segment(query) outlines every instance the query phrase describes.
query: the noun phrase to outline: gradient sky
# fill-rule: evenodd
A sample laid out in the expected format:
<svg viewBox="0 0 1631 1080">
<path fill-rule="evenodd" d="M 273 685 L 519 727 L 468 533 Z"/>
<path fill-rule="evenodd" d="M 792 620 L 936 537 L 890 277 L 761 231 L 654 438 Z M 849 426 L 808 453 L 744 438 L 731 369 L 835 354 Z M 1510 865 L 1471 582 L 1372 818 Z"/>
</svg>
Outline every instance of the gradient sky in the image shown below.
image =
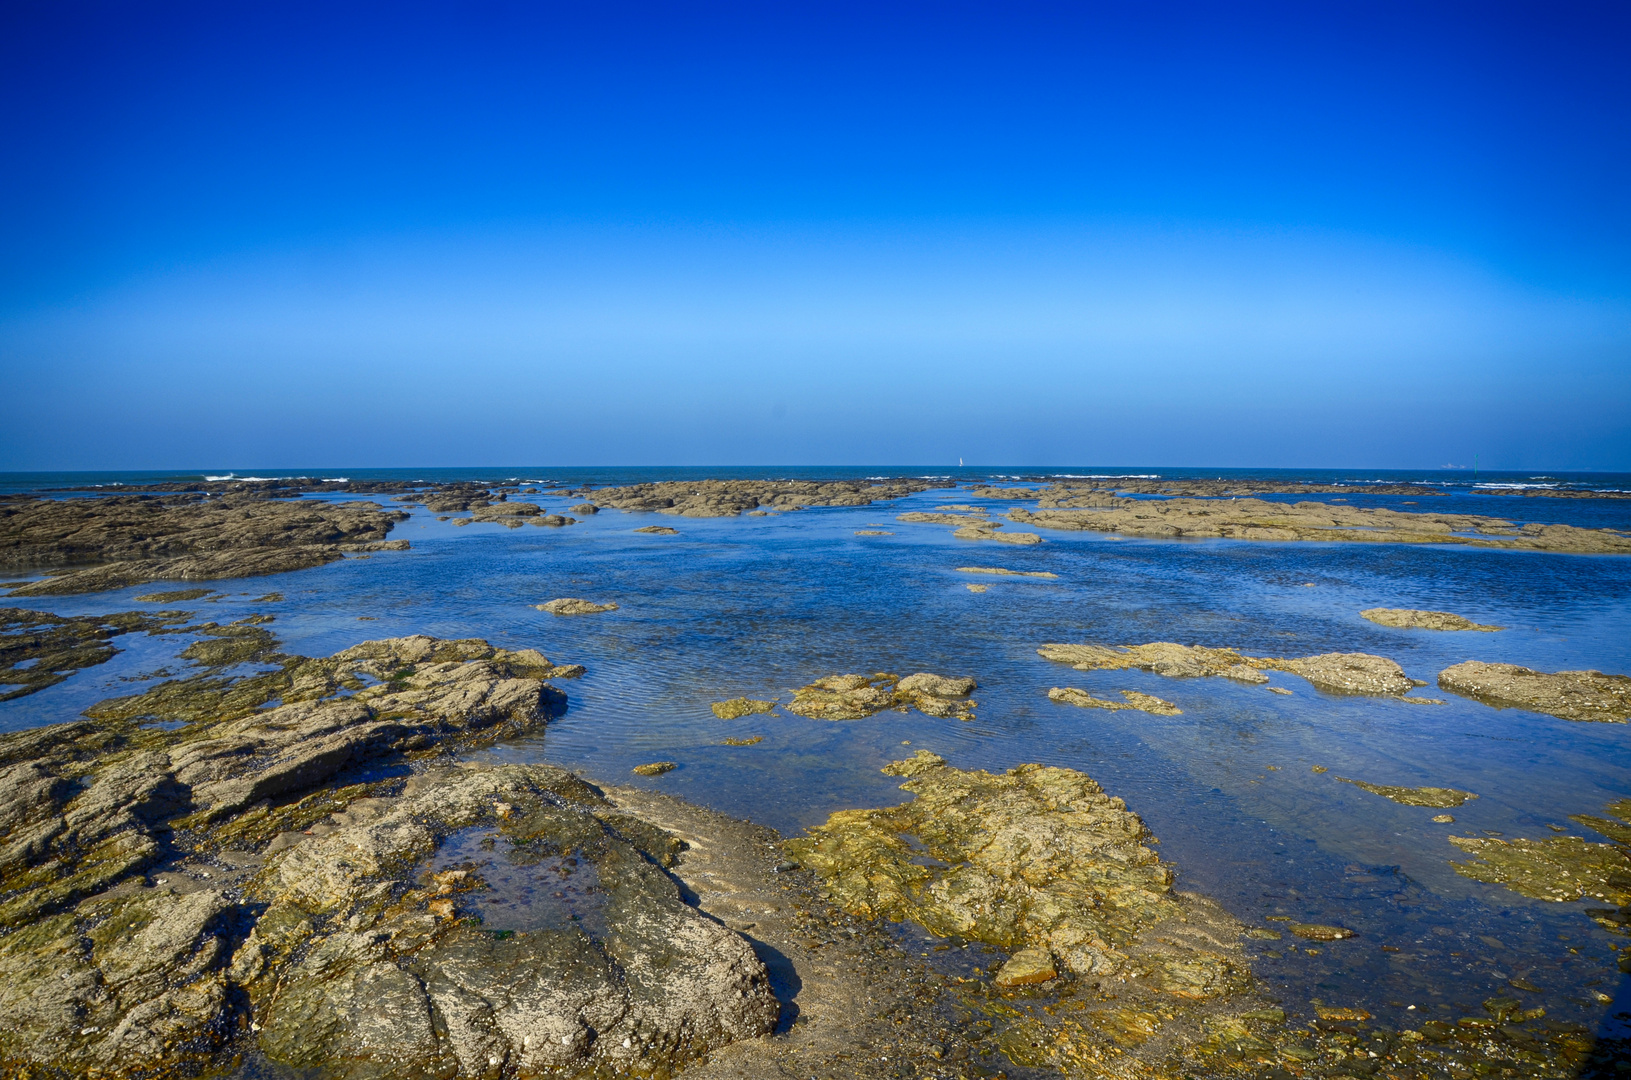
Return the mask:
<svg viewBox="0 0 1631 1080">
<path fill-rule="evenodd" d="M 1381 467 L 1631 468 L 1631 6 L 1620 3 L 954 4 L 87 3 L 10 0 L 0 14 L 0 469 L 623 464 L 1104 464 Z"/>
</svg>

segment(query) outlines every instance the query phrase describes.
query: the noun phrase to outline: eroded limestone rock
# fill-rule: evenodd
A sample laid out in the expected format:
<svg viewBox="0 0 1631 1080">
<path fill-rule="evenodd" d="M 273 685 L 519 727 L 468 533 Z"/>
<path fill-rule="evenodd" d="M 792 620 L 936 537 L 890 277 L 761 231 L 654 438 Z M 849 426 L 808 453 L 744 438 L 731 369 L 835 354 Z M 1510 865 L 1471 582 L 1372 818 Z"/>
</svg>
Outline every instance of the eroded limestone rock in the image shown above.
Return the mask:
<svg viewBox="0 0 1631 1080">
<path fill-rule="evenodd" d="M 1440 672 L 1438 683 L 1441 688 L 1498 707 L 1517 707 L 1576 721 L 1625 722 L 1631 718 L 1631 676 L 1605 674 L 1596 670 L 1546 673 L 1511 664 L 1466 661 Z"/>
<path fill-rule="evenodd" d="M 1466 631 L 1495 632 L 1504 628 L 1498 626 L 1478 624 L 1462 616 L 1446 612 L 1406 609 L 1372 608 L 1360 612 L 1361 617 L 1380 625 L 1399 628 L 1414 628 L 1447 631 Z"/>
<path fill-rule="evenodd" d="M 854 674 L 827 676 L 795 691 L 793 702 L 785 706 L 787 710 L 813 719 L 852 720 L 869 717 L 887 709 L 907 710 L 913 708 L 932 716 L 972 720 L 976 703 L 966 699 L 977 683 L 971 678 L 950 678 L 921 672 L 904 678 L 888 673 L 876 673 L 870 676 Z"/>
<path fill-rule="evenodd" d="M 202 677 L 102 705 L 84 722 L 0 736 L 0 922 L 14 929 L 0 939 L 0 1060 L 8 1072 L 178 1078 L 210 1067 L 250 1037 L 273 1062 L 353 1079 L 506 1073 L 592 1077 L 639 1070 L 662 1075 L 733 1040 L 770 1031 L 778 1010 L 763 967 L 743 939 L 688 907 L 663 869 L 680 846 L 658 828 L 615 811 L 594 789 L 554 767 L 437 767 L 439 750 L 472 747 L 544 722 L 553 704 L 544 675 L 557 668 L 537 653 L 419 637 L 368 642 L 324 660 L 285 657 L 280 681 Z M 525 926 L 488 929 L 485 896 L 535 865 L 558 877 L 589 875 L 594 908 L 582 923 L 549 909 Z M 441 849 L 473 838 L 487 836 L 498 879 L 483 865 L 436 866 Z M 185 728 L 143 729 L 135 720 L 189 698 Z M 399 771 L 364 767 L 393 760 L 418 771 L 404 783 Z"/>
</svg>

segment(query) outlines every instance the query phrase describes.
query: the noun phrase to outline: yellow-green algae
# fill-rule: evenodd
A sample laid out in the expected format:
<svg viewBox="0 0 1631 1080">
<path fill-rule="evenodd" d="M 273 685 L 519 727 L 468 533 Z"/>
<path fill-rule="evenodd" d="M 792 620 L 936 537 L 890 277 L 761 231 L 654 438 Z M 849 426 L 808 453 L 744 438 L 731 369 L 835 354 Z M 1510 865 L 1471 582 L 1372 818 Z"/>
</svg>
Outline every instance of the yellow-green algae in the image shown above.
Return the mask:
<svg viewBox="0 0 1631 1080">
<path fill-rule="evenodd" d="M 1572 819 L 1610 836 L 1614 843 L 1594 843 L 1577 836 L 1557 836 L 1536 840 L 1522 838 L 1510 840 L 1474 837 L 1449 837 L 1451 844 L 1477 857 L 1476 861 L 1454 864 L 1458 873 L 1475 880 L 1501 885 L 1530 898 L 1556 902 L 1595 899 L 1621 906 L 1631 905 L 1631 844 L 1631 800 L 1620 800 L 1607 808 L 1617 821 L 1580 815 Z"/>
</svg>

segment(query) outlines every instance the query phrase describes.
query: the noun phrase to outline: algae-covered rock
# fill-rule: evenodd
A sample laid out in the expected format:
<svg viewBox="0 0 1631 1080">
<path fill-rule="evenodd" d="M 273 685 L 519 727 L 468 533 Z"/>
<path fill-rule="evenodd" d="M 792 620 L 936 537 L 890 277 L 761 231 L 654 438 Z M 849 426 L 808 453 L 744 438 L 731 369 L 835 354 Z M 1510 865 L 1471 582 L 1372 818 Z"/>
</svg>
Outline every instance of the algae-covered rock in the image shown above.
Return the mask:
<svg viewBox="0 0 1631 1080">
<path fill-rule="evenodd" d="M 1404 805 L 1438 808 L 1449 808 L 1458 807 L 1468 800 L 1478 798 L 1477 794 L 1453 789 L 1434 787 L 1419 787 L 1415 788 L 1374 784 L 1349 778 L 1335 777 L 1339 782 L 1351 784 L 1364 790 Z"/>
<path fill-rule="evenodd" d="M 1059 977 L 1051 953 L 1044 949 L 1021 949 L 1013 954 L 996 973 L 993 980 L 997 986 L 1006 988 L 1044 983 Z"/>
<path fill-rule="evenodd" d="M 536 606 L 537 609 L 559 616 L 594 614 L 617 610 L 619 606 L 615 603 L 597 603 L 579 598 L 558 598 Z"/>
<path fill-rule="evenodd" d="M 342 558 L 348 552 L 406 549 L 409 542 L 385 540 L 393 524 L 409 516 L 404 511 L 387 511 L 371 501 L 328 502 L 270 498 L 260 491 L 211 496 L 201 492 L 161 496 L 133 495 L 86 498 L 0 500 L 0 571 L 47 569 L 54 575 L 15 590 L 13 595 L 60 595 L 99 591 L 159 580 L 208 580 L 285 572 L 322 565 Z"/>
<path fill-rule="evenodd" d="M 1038 649 L 1039 655 L 1082 671 L 1140 669 L 1172 677 L 1219 676 L 1249 683 L 1267 683 L 1266 670 L 1276 670 L 1298 675 L 1322 690 L 1340 693 L 1400 695 L 1422 683 L 1409 679 L 1395 661 L 1363 653 L 1334 653 L 1294 659 L 1250 657 L 1231 649 L 1158 642 L 1114 648 L 1089 644 L 1047 644 Z"/>
<path fill-rule="evenodd" d="M 1172 891 L 1172 872 L 1145 843 L 1150 838 L 1140 819 L 1088 777 L 1073 770 L 1026 765 L 1002 774 L 952 769 L 938 756 L 923 751 L 884 770 L 911 778 L 901 787 L 917 798 L 896 808 L 838 811 L 806 838 L 788 842 L 791 855 L 817 873 L 837 904 L 860 916 L 913 920 L 934 934 L 982 941 L 1008 951 L 1047 950 L 1072 974 L 1101 977 L 1133 972 L 1182 997 L 1205 997 L 1227 991 L 1246 976 L 1227 948 L 1208 948 L 1176 936 L 1161 944 L 1149 933 L 1156 925 L 1180 926 L 1194 902 Z"/>
<path fill-rule="evenodd" d="M 1355 936 L 1355 932 L 1345 927 L 1323 924 L 1291 923 L 1286 927 L 1292 934 L 1303 939 L 1321 942 L 1332 942 Z"/>
<path fill-rule="evenodd" d="M 1410 609 L 1371 608 L 1360 612 L 1361 617 L 1380 625 L 1398 628 L 1414 628 L 1447 631 L 1464 631 L 1495 632 L 1504 628 L 1498 626 L 1478 624 L 1462 616 L 1445 612 Z"/>
<path fill-rule="evenodd" d="M 1556 902 L 1571 901 L 1589 897 L 1620 905 L 1631 904 L 1631 800 L 1618 800 L 1607 808 L 1613 819 L 1578 814 L 1570 818 L 1610 837 L 1613 843 L 1593 843 L 1577 836 L 1555 836 L 1539 840 L 1449 837 L 1451 843 L 1477 857 L 1477 862 L 1453 864 L 1458 873 L 1476 880 L 1501 885 L 1528 897 Z"/>
<path fill-rule="evenodd" d="M 876 673 L 870 676 L 855 674 L 827 676 L 794 691 L 794 700 L 785 707 L 791 712 L 814 719 L 851 720 L 869 717 L 887 709 L 903 711 L 913 708 L 932 716 L 972 720 L 976 703 L 965 698 L 977 685 L 972 678 L 940 676 L 928 673 L 919 673 L 904 678 L 888 673 Z"/>
<path fill-rule="evenodd" d="M 224 1065 L 249 1036 L 271 1061 L 336 1077 L 485 1075 L 500 1062 L 520 1074 L 596 1077 L 637 1068 L 661 1075 L 732 1040 L 767 1033 L 778 1012 L 764 969 L 745 940 L 689 908 L 662 869 L 679 845 L 659 829 L 618 812 L 578 779 L 554 767 L 434 768 L 439 749 L 470 748 L 542 723 L 555 706 L 542 676 L 555 667 L 537 653 L 419 637 L 370 642 L 323 660 L 281 656 L 280 682 L 204 677 L 172 683 L 168 692 L 102 703 L 88 721 L 0 736 L 0 823 L 9 841 L 0 857 L 0 974 L 0 1062 L 8 1075 L 184 1076 Z M 484 914 L 517 910 L 504 891 L 519 877 L 549 873 L 525 894 L 542 896 L 574 873 L 593 884 L 584 911 L 523 907 L 525 925 L 485 929 Z M 191 695 L 186 725 L 176 730 L 139 728 L 149 705 L 180 706 Z M 286 699 L 266 709 L 268 691 Z"/>
<path fill-rule="evenodd" d="M 679 530 L 670 527 L 662 526 L 646 526 L 632 530 L 636 533 L 658 535 L 679 535 Z"/>
<path fill-rule="evenodd" d="M 110 640 L 121 634 L 138 631 L 153 634 L 177 631 L 187 620 L 186 612 L 122 613 L 105 616 L 63 616 L 17 608 L 0 608 L 0 687 L 17 687 L 0 693 L 0 702 L 22 697 L 66 680 L 76 671 L 106 662 L 119 652 Z"/>
<path fill-rule="evenodd" d="M 669 761 L 661 761 L 634 766 L 632 771 L 639 775 L 651 777 L 659 776 L 678 768 L 677 763 Z"/>
<path fill-rule="evenodd" d="M 216 590 L 205 588 L 195 588 L 151 593 L 140 595 L 134 598 L 139 602 L 148 603 L 176 603 L 188 601 L 214 595 Z"/>
<path fill-rule="evenodd" d="M 723 740 L 723 745 L 734 747 L 744 747 L 756 745 L 763 741 L 763 736 L 754 736 L 744 738 L 732 737 L 728 737 Z"/>
<path fill-rule="evenodd" d="M 957 539 L 976 540 L 993 540 L 1005 543 L 1027 545 L 1041 544 L 1042 539 L 1038 534 L 1027 532 L 999 531 L 1001 527 L 1000 523 L 981 522 L 964 526 L 955 530 L 952 535 Z"/>
<path fill-rule="evenodd" d="M 773 713 L 777 702 L 738 697 L 724 701 L 712 703 L 710 707 L 714 714 L 721 720 L 734 720 L 748 715 Z"/>
<path fill-rule="evenodd" d="M 1498 707 L 1518 707 L 1574 721 L 1624 722 L 1631 718 L 1631 676 L 1605 674 L 1596 670 L 1546 673 L 1511 664 L 1466 661 L 1440 672 L 1438 683 L 1441 688 Z"/>
<path fill-rule="evenodd" d="M 1080 707 L 1098 708 L 1109 710 L 1137 710 L 1156 715 L 1180 715 L 1182 710 L 1172 703 L 1151 695 L 1129 690 L 1119 691 L 1126 700 L 1118 702 L 1097 698 L 1080 689 L 1055 687 L 1049 690 L 1048 695 L 1051 700 Z"/>
</svg>

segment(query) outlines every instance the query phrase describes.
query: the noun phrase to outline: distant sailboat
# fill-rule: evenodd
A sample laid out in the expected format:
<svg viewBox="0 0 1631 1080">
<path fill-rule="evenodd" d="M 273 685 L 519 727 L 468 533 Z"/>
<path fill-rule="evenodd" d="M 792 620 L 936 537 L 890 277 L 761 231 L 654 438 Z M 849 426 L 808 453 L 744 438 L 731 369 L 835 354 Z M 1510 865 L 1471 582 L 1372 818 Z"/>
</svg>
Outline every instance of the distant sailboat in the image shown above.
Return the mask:
<svg viewBox="0 0 1631 1080">
<path fill-rule="evenodd" d="M 963 467 L 964 463 L 962 458 L 960 456 L 959 461 L 959 467 Z"/>
</svg>

